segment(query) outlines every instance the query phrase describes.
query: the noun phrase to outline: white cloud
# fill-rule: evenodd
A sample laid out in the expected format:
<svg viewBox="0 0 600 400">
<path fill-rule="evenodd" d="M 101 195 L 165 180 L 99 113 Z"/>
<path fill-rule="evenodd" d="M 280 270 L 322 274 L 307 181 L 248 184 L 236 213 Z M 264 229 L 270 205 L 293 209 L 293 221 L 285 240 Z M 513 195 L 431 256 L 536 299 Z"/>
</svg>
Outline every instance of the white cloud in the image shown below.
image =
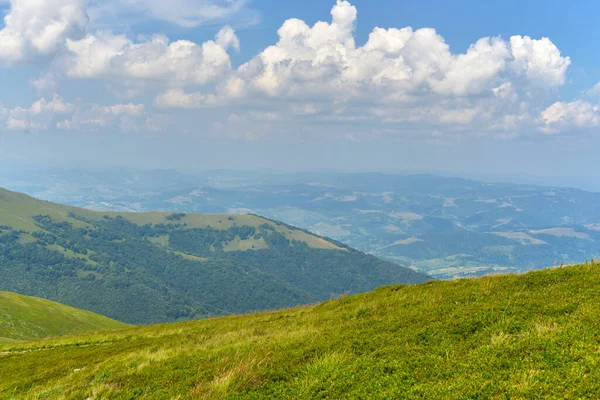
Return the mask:
<svg viewBox="0 0 600 400">
<path fill-rule="evenodd" d="M 162 108 L 197 108 L 201 107 L 206 97 L 200 93 L 187 93 L 180 89 L 172 89 L 174 90 L 169 90 L 155 98 L 155 105 Z"/>
<path fill-rule="evenodd" d="M 529 37 L 514 36 L 510 38 L 510 44 L 514 60 L 511 64 L 511 68 L 518 74 L 524 75 L 530 82 L 543 87 L 554 87 L 563 85 L 565 81 L 565 76 L 567 69 L 570 64 L 570 58 L 561 56 L 559 49 L 547 38 L 543 38 L 539 40 L 534 40 Z"/>
<path fill-rule="evenodd" d="M 250 8 L 247 0 L 172 0 L 168 1 L 160 0 L 92 0 L 90 12 L 92 19 L 99 23 L 107 23 L 106 20 L 113 19 L 117 16 L 130 19 L 135 16 L 170 22 L 187 28 L 191 28 L 207 24 L 215 24 L 233 20 L 240 24 L 247 25 L 258 22 L 258 13 Z"/>
<path fill-rule="evenodd" d="M 126 103 L 122 104 L 106 105 L 91 104 L 91 105 L 79 104 L 75 105 L 65 101 L 58 94 L 49 100 L 42 98 L 36 101 L 29 107 L 15 107 L 11 109 L 7 109 L 0 104 L 0 121 L 7 130 L 34 131 L 49 130 L 51 126 L 61 130 L 71 130 L 82 131 L 114 127 L 122 131 L 135 131 L 144 125 L 144 119 L 151 120 L 154 116 L 147 116 L 146 107 L 142 104 Z"/>
<path fill-rule="evenodd" d="M 5 18 L 5 26 L 0 32 L 0 62 L 32 61 L 40 57 L 45 57 L 45 62 L 52 70 L 44 72 L 40 78 L 31 81 L 31 85 L 41 92 L 56 91 L 58 76 L 64 74 L 73 78 L 110 77 L 140 80 L 145 82 L 160 81 L 178 82 L 182 84 L 202 84 L 210 82 L 232 69 L 228 52 L 229 48 L 239 50 L 240 43 L 232 27 L 226 26 L 218 32 L 215 39 L 199 44 L 186 40 L 170 41 L 164 34 L 142 38 L 135 42 L 123 35 L 116 35 L 107 31 L 89 33 L 88 0 L 10 0 L 10 7 Z M 205 15 L 207 19 L 214 19 L 245 8 L 247 2 L 238 0 L 212 1 L 175 0 L 179 5 L 172 2 L 127 0 L 123 5 L 147 8 L 151 12 L 170 20 L 173 12 L 181 13 L 183 23 L 187 16 L 198 22 L 199 15 Z"/>
<path fill-rule="evenodd" d="M 539 129 L 544 133 L 549 134 L 553 134 L 575 130 L 592 128 L 600 126 L 600 106 L 592 104 L 588 102 L 580 100 L 567 103 L 563 102 L 556 102 L 542 112 L 540 117 L 544 125 Z"/>
<path fill-rule="evenodd" d="M 239 39 L 236 34 L 234 29 L 230 26 L 227 25 L 218 32 L 216 36 L 216 42 L 221 48 L 227 49 L 231 47 L 236 50 L 240 50 L 240 43 Z"/>
<path fill-rule="evenodd" d="M 47 126 L 41 123 L 36 122 L 25 119 L 19 119 L 9 118 L 7 122 L 6 126 L 8 130 L 19 131 L 37 131 L 46 130 Z"/>
<path fill-rule="evenodd" d="M 600 96 L 600 82 L 598 82 L 591 88 L 585 91 L 584 94 L 590 96 Z"/>
<path fill-rule="evenodd" d="M 171 42 L 165 35 L 154 35 L 136 44 L 123 36 L 117 36 L 107 33 L 100 33 L 96 35 L 89 35 L 85 38 L 77 41 L 67 40 L 67 47 L 72 55 L 67 73 L 71 77 L 81 78 L 116 77 L 139 80 L 146 82 L 169 82 L 179 84 L 205 84 L 213 81 L 231 70 L 231 62 L 226 48 L 240 46 L 232 27 L 224 27 L 217 35 L 217 42 L 210 40 L 199 45 L 190 41 L 182 40 Z"/>
<path fill-rule="evenodd" d="M 52 113 L 59 114 L 69 113 L 73 109 L 73 105 L 69 103 L 64 102 L 61 97 L 57 95 L 52 100 L 48 101 L 44 98 L 42 98 L 31 105 L 30 112 L 35 115 L 40 114 L 44 112 L 48 112 Z"/>
<path fill-rule="evenodd" d="M 556 46 L 546 37 L 538 40 L 525 36 L 514 36 L 507 41 L 499 37 L 480 38 L 462 54 L 452 53 L 447 43 L 433 28 L 414 29 L 408 27 L 397 29 L 374 28 L 364 46 L 355 46 L 354 29 L 359 11 L 347 1 L 338 0 L 331 12 L 331 22 L 318 22 L 312 27 L 300 19 L 288 19 L 278 30 L 279 40 L 236 69 L 224 72 L 215 79 L 215 91 L 186 91 L 184 87 L 168 90 L 156 98 L 155 104 L 165 108 L 195 108 L 208 106 L 249 107 L 271 108 L 274 112 L 296 119 L 309 115 L 312 122 L 326 121 L 346 124 L 355 121 L 373 121 L 399 125 L 411 124 L 410 130 L 444 127 L 454 132 L 468 130 L 477 134 L 493 131 L 504 137 L 516 136 L 519 130 L 534 125 L 550 91 L 564 83 L 570 59 L 561 55 Z M 216 43 L 231 43 L 223 32 Z"/>
<path fill-rule="evenodd" d="M 62 129 L 83 130 L 98 128 L 106 128 L 116 126 L 122 127 L 127 126 L 127 130 L 132 130 L 132 121 L 137 120 L 144 116 L 146 107 L 142 104 L 136 104 L 130 103 L 128 104 L 119 104 L 106 106 L 95 104 L 88 108 L 78 108 L 70 120 L 66 120 L 56 126 Z"/>
<path fill-rule="evenodd" d="M 355 138 L 363 136 L 356 125 L 369 125 L 368 131 L 424 134 L 431 138 L 431 132 L 443 132 L 444 140 L 465 133 L 477 135 L 491 133 L 508 138 L 536 128 L 544 133 L 558 133 L 573 127 L 582 128 L 597 125 L 597 107 L 587 102 L 556 103 L 548 107 L 549 99 L 565 81 L 570 62 L 548 38 L 535 39 L 525 36 L 479 38 L 463 53 L 453 53 L 443 37 L 433 28 L 373 28 L 365 45 L 357 46 L 354 33 L 359 14 L 357 8 L 345 0 L 336 0 L 328 22 L 320 21 L 311 26 L 299 19 L 289 19 L 277 30 L 278 40 L 238 67 L 233 69 L 229 52 L 240 49 L 240 40 L 231 26 L 225 26 L 210 40 L 200 43 L 182 39 L 174 41 L 161 34 L 132 38 L 123 34 L 95 30 L 97 20 L 108 13 L 158 19 L 188 27 L 225 20 L 248 12 L 248 3 L 243 0 L 125 0 L 91 1 L 89 8 L 86 0 L 11 0 L 5 28 L 0 31 L 0 59 L 7 61 L 32 60 L 41 56 L 49 69 L 29 83 L 44 95 L 56 93 L 58 81 L 64 79 L 100 79 L 108 92 L 128 101 L 155 96 L 154 105 L 165 115 L 168 108 L 193 109 L 212 107 L 229 108 L 232 120 L 218 122 L 215 129 L 233 137 L 259 138 L 258 129 L 286 128 L 291 124 L 301 130 L 306 123 L 353 126 L 350 130 L 338 129 Z M 153 113 L 141 104 L 94 105 L 98 99 L 87 99 L 88 108 L 61 103 L 62 99 L 55 97 L 50 100 L 43 98 L 27 109 L 11 110 L 12 126 L 16 127 L 38 115 L 44 118 L 40 125 L 71 129 L 120 127 L 125 130 L 154 129 Z M 59 123 L 49 118 L 63 113 Z"/>
<path fill-rule="evenodd" d="M 450 58 L 448 62 L 448 66 L 439 66 L 445 70 L 443 78 L 439 81 L 435 79 L 430 82 L 433 90 L 442 94 L 450 94 L 461 95 L 476 94 L 490 89 L 490 85 L 493 85 L 498 78 L 498 76 L 506 67 L 507 62 L 510 58 L 510 53 L 505 42 L 498 38 L 484 38 L 479 40 L 469 48 L 467 52 Z"/>
<path fill-rule="evenodd" d="M 7 109 L 1 107 L 0 120 L 5 122 L 6 128 L 10 130 L 46 130 L 48 127 L 57 116 L 71 113 L 75 106 L 65 101 L 58 95 L 49 100 L 42 98 L 36 101 L 29 108 L 18 107 Z"/>
<path fill-rule="evenodd" d="M 278 31 L 279 41 L 239 68 L 236 75 L 243 81 L 249 95 L 261 94 L 272 97 L 302 98 L 313 97 L 344 100 L 376 98 L 397 101 L 413 100 L 427 95 L 448 96 L 491 95 L 493 89 L 516 80 L 522 85 L 549 88 L 563 84 L 570 59 L 562 56 L 554 44 L 546 38 L 535 40 L 528 37 L 514 36 L 508 42 L 498 38 L 481 38 L 463 54 L 453 54 L 441 36 L 429 28 L 415 30 L 411 28 L 389 29 L 375 28 L 364 46 L 356 48 L 353 33 L 357 17 L 357 9 L 346 1 L 338 0 L 332 11 L 332 23 L 318 22 L 312 27 L 297 19 L 288 19 Z"/>
<path fill-rule="evenodd" d="M 29 129 L 29 121 L 21 119 L 19 119 L 9 118 L 6 125 L 8 130 L 25 130 Z"/>
<path fill-rule="evenodd" d="M 68 60 L 67 75 L 72 77 L 89 78 L 95 77 L 101 75 L 107 71 L 110 67 L 112 59 L 122 53 L 124 48 L 132 43 L 126 37 L 121 35 L 117 36 L 105 32 L 101 32 L 95 35 L 90 35 L 80 40 L 67 40 L 67 49 L 74 56 Z"/>
<path fill-rule="evenodd" d="M 90 105 L 76 105 L 66 102 L 59 96 L 54 96 L 51 100 L 39 99 L 28 108 L 18 107 L 7 109 L 0 105 L 0 119 L 5 125 L 8 130 L 19 130 L 34 131 L 47 130 L 51 127 L 55 127 L 60 130 L 72 130 L 83 131 L 98 128 L 119 127 L 120 130 L 136 130 L 139 124 L 146 116 L 145 105 L 131 103 L 125 104 L 103 105 L 94 104 Z"/>
<path fill-rule="evenodd" d="M 36 89 L 40 93 L 56 93 L 58 86 L 57 78 L 55 74 L 51 72 L 46 72 L 37 78 L 29 80 L 30 85 Z"/>
<path fill-rule="evenodd" d="M 87 28 L 88 22 L 86 11 L 86 0 L 10 0 L 10 9 L 4 18 L 5 26 L 0 32 L 0 60 L 7 62 L 15 62 L 33 59 L 37 57 L 50 56 L 64 48 L 65 40 L 69 38 L 77 38 L 84 34 Z"/>
<path fill-rule="evenodd" d="M 56 123 L 56 125 L 57 129 L 62 130 L 70 130 L 72 129 L 72 125 L 70 120 L 63 120 L 65 121 L 60 121 Z"/>
<path fill-rule="evenodd" d="M 99 111 L 100 111 L 104 114 L 107 114 L 115 116 L 127 115 L 132 116 L 142 116 L 145 112 L 145 106 L 142 104 L 136 104 L 131 103 L 127 104 L 120 104 L 109 106 L 97 106 Z"/>
</svg>

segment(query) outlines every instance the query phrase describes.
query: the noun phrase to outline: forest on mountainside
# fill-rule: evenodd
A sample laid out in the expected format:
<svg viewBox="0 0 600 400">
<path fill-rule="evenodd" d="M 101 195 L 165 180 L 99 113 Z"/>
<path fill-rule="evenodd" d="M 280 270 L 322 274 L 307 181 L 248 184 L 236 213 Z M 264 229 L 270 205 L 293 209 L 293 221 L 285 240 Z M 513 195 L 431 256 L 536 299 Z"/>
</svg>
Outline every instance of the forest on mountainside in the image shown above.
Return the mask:
<svg viewBox="0 0 600 400">
<path fill-rule="evenodd" d="M 93 219 L 70 212 L 68 220 L 58 220 L 46 215 L 32 216 L 38 230 L 27 232 L 6 226 L 0 227 L 0 289 L 46 298 L 111 317 L 128 323 L 143 324 L 193 319 L 203 317 L 281 308 L 323 300 L 346 293 L 365 292 L 383 284 L 398 283 L 418 283 L 428 280 L 427 276 L 348 248 L 336 250 L 309 247 L 305 242 L 288 238 L 280 232 L 267 220 L 259 226 L 232 226 L 226 229 L 188 227 L 183 216 L 175 213 L 165 218 L 166 223 L 138 225 L 121 216 L 105 216 Z M 231 243 L 244 243 L 251 239 L 261 248 L 229 251 Z"/>
</svg>

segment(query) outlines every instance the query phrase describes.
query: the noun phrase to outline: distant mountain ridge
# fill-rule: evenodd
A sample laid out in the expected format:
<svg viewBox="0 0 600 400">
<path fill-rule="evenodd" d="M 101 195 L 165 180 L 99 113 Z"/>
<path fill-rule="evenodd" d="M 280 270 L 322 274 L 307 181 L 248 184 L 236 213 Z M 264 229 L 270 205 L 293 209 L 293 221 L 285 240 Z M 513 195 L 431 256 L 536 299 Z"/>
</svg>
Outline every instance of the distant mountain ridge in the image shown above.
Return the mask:
<svg viewBox="0 0 600 400">
<path fill-rule="evenodd" d="M 163 322 L 287 307 L 327 299 L 341 294 L 367 291 L 383 284 L 398 283 L 420 283 L 429 279 L 426 275 L 364 254 L 335 242 L 279 222 L 252 215 L 205 215 L 167 212 L 133 213 L 98 212 L 38 200 L 22 194 L 0 189 L 0 289 L 47 298 L 124 321 L 139 324 Z"/>
<path fill-rule="evenodd" d="M 14 186 L 46 198 L 88 208 L 107 210 L 162 210 L 207 213 L 254 213 L 300 227 L 362 251 L 429 274 L 437 278 L 450 278 L 502 272 L 515 272 L 543 268 L 552 264 L 585 262 L 600 255 L 600 193 L 560 187 L 548 187 L 525 184 L 492 183 L 424 174 L 414 175 L 395 175 L 376 173 L 346 173 L 324 172 L 282 173 L 221 171 L 192 172 L 160 171 L 62 170 L 44 174 L 44 180 L 10 180 Z"/>
<path fill-rule="evenodd" d="M 0 342 L 9 342 L 39 339 L 62 335 L 119 329 L 123 329 L 132 326 L 88 311 L 81 310 L 48 300 L 7 292 L 0 292 Z"/>
</svg>

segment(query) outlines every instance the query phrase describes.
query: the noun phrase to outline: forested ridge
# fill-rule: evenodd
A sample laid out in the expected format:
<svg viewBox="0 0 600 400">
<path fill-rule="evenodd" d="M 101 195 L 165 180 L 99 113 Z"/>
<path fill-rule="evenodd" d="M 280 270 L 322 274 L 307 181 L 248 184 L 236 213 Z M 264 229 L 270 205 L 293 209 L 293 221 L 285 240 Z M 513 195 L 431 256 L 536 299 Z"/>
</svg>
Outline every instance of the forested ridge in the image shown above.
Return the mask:
<svg viewBox="0 0 600 400">
<path fill-rule="evenodd" d="M 427 276 L 308 234 L 287 225 L 254 216 L 210 216 L 216 226 L 199 222 L 199 215 L 178 213 L 159 215 L 120 215 L 68 208 L 55 210 L 50 202 L 36 208 L 35 203 L 27 208 L 32 226 L 22 230 L 10 225 L 0 225 L 0 289 L 49 299 L 94 312 L 129 323 L 142 324 L 193 319 L 203 317 L 281 308 L 324 300 L 341 294 L 367 291 L 384 284 L 424 282 Z M 15 205 L 13 216 L 24 212 Z M 140 223 L 142 217 L 151 222 Z"/>
</svg>

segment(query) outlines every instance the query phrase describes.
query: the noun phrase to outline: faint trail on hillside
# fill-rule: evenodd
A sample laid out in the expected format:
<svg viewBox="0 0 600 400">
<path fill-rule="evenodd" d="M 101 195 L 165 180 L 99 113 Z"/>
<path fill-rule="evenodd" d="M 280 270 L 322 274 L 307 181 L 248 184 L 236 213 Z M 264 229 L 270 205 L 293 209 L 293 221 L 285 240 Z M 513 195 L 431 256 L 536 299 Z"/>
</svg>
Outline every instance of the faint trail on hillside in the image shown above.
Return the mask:
<svg viewBox="0 0 600 400">
<path fill-rule="evenodd" d="M 33 352 L 45 351 L 76 347 L 77 348 L 81 348 L 99 346 L 112 344 L 112 341 L 107 343 L 101 343 L 93 344 L 79 345 L 75 344 L 71 345 L 64 345 L 46 348 L 36 348 L 23 350 L 5 351 L 0 351 L 0 356 L 18 354 L 23 354 Z"/>
</svg>

